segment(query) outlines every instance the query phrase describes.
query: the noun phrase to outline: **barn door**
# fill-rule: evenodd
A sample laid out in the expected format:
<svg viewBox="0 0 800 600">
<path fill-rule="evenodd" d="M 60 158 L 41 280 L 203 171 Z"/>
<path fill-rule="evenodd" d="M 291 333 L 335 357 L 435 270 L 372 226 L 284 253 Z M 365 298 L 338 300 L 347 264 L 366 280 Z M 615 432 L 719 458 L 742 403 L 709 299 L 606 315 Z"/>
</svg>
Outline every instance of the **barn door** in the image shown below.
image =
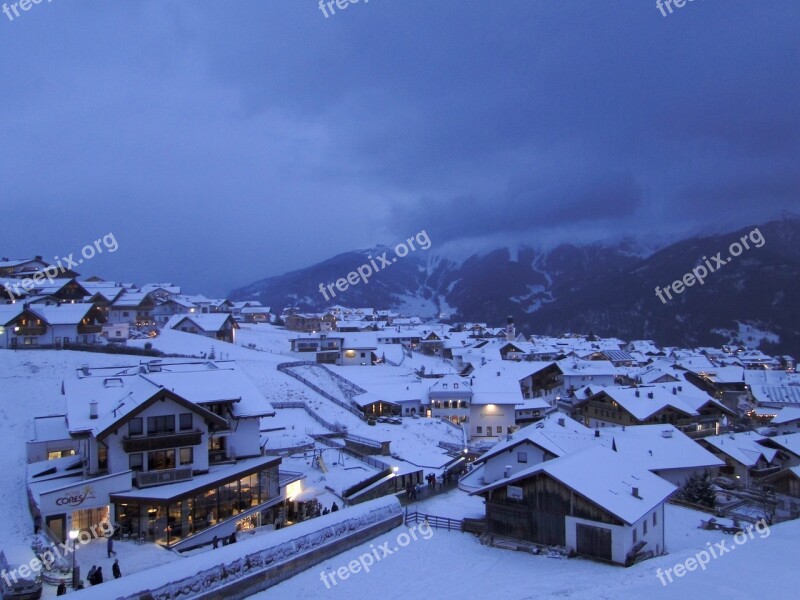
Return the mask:
<svg viewBox="0 0 800 600">
<path fill-rule="evenodd" d="M 577 544 L 577 553 L 582 555 L 609 561 L 612 561 L 611 540 L 611 530 L 606 528 L 599 527 L 582 524 L 576 524 Z"/>
</svg>

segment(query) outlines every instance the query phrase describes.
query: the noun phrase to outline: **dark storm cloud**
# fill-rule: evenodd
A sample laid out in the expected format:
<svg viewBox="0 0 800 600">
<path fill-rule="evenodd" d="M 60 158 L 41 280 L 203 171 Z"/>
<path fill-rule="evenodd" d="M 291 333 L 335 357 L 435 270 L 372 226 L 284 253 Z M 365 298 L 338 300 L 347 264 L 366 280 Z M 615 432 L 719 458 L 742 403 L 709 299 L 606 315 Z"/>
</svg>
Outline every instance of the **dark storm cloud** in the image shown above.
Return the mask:
<svg viewBox="0 0 800 600">
<path fill-rule="evenodd" d="M 800 75 L 796 37 L 800 6 L 792 0 L 694 2 L 664 19 L 651 1 L 519 0 L 488 2 L 453 0 L 383 0 L 357 4 L 326 19 L 313 0 L 242 0 L 235 2 L 136 0 L 130 2 L 42 3 L 12 22 L 0 15 L 0 201 L 4 214 L 34 225 L 4 231 L 2 255 L 61 254 L 114 229 L 121 249 L 96 263 L 99 273 L 119 280 L 172 279 L 214 294 L 261 277 L 299 267 L 356 247 L 394 242 L 399 234 L 439 227 L 441 236 L 522 234 L 527 228 L 552 228 L 574 237 L 589 223 L 606 233 L 624 235 L 766 218 L 797 204 L 796 177 L 800 160 Z"/>
<path fill-rule="evenodd" d="M 632 216 L 641 203 L 642 190 L 630 175 L 609 176 L 601 179 L 597 173 L 583 180 L 558 180 L 544 181 L 530 180 L 516 182 L 501 196 L 493 198 L 458 197 L 439 203 L 422 202 L 418 205 L 398 207 L 393 217 L 399 231 L 411 230 L 423 220 L 428 223 L 431 235 L 441 242 L 467 237 L 475 237 L 501 232 L 518 232 L 569 225 L 581 226 L 587 222 L 609 222 Z M 424 220 L 419 216 L 424 212 Z"/>
</svg>

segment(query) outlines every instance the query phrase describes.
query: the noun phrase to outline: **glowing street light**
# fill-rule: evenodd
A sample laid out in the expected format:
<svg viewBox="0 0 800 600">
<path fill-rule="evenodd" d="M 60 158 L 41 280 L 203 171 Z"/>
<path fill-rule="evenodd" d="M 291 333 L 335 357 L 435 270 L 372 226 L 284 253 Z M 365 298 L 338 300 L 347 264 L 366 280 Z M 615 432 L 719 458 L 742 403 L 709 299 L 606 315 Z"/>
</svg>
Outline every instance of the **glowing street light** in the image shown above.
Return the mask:
<svg viewBox="0 0 800 600">
<path fill-rule="evenodd" d="M 79 581 L 79 574 L 76 568 L 76 541 L 79 536 L 79 531 L 75 529 L 69 531 L 69 538 L 72 542 L 73 549 L 72 556 L 72 585 L 73 589 L 77 588 Z"/>
</svg>

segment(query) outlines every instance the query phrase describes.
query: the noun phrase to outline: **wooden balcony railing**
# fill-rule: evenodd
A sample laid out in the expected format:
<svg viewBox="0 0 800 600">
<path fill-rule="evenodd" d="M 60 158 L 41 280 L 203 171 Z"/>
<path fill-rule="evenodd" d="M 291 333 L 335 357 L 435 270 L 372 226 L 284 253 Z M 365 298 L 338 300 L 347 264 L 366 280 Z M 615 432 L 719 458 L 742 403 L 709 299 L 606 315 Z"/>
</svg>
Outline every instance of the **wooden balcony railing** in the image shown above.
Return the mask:
<svg viewBox="0 0 800 600">
<path fill-rule="evenodd" d="M 198 445 L 202 443 L 202 432 L 196 430 L 194 431 L 149 435 L 145 437 L 126 437 L 122 439 L 123 450 L 128 453 L 135 452 L 142 452 Z"/>
</svg>

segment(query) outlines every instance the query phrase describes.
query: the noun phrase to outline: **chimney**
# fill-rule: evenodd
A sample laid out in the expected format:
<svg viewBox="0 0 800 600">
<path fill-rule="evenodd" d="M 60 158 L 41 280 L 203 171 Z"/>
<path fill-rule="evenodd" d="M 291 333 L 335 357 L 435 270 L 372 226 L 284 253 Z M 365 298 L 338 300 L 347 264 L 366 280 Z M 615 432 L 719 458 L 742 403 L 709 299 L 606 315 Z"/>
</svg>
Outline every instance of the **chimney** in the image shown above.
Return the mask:
<svg viewBox="0 0 800 600">
<path fill-rule="evenodd" d="M 673 431 L 669 429 L 666 429 L 662 431 L 662 437 L 665 438 L 672 438 L 673 436 Z"/>
<path fill-rule="evenodd" d="M 560 417 L 557 422 L 561 427 L 565 427 L 565 419 L 562 417 Z"/>
<path fill-rule="evenodd" d="M 648 392 L 647 396 L 649 399 L 653 399 L 654 397 L 654 396 L 653 392 Z"/>
<path fill-rule="evenodd" d="M 636 390 L 635 391 L 635 397 L 640 397 L 640 393 L 638 389 Z"/>
<path fill-rule="evenodd" d="M 639 488 L 637 487 L 632 487 L 632 488 L 631 492 L 633 497 L 638 498 L 640 498 L 639 493 Z"/>
<path fill-rule="evenodd" d="M 90 419 L 94 419 L 93 420 L 98 418 L 98 402 L 96 401 L 91 401 L 90 404 Z"/>
</svg>

